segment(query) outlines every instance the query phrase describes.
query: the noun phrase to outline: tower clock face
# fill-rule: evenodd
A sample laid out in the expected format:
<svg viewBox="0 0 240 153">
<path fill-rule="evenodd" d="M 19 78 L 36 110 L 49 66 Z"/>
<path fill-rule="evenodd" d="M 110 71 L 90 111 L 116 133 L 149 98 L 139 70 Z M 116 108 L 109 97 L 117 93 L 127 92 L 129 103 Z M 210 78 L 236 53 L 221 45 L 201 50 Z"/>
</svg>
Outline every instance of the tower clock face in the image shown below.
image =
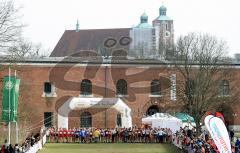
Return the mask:
<svg viewBox="0 0 240 153">
<path fill-rule="evenodd" d="M 171 35 L 170 31 L 166 31 L 165 33 L 165 37 L 170 37 L 170 33 Z"/>
</svg>

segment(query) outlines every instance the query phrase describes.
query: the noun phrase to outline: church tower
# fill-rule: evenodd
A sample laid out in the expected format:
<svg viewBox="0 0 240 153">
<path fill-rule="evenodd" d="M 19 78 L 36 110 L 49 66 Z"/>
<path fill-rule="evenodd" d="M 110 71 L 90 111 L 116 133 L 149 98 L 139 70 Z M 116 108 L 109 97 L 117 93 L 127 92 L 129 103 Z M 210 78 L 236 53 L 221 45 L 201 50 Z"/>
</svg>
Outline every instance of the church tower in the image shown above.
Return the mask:
<svg viewBox="0 0 240 153">
<path fill-rule="evenodd" d="M 143 13 L 140 18 L 140 22 L 137 26 L 133 27 L 130 31 L 130 36 L 132 40 L 132 43 L 130 44 L 129 55 L 131 57 L 139 58 L 144 59 L 152 58 L 156 57 L 156 46 L 155 44 L 156 42 L 154 38 L 155 38 L 154 32 L 155 34 L 155 28 L 151 25 L 148 22 L 148 17 L 146 13 Z"/>
<path fill-rule="evenodd" d="M 166 7 L 162 5 L 159 9 L 159 16 L 154 20 L 153 21 L 153 26 L 155 29 L 156 43 L 156 47 L 158 52 L 159 58 L 164 59 L 171 59 L 174 55 L 174 35 L 173 20 L 167 16 L 167 9 Z"/>
</svg>

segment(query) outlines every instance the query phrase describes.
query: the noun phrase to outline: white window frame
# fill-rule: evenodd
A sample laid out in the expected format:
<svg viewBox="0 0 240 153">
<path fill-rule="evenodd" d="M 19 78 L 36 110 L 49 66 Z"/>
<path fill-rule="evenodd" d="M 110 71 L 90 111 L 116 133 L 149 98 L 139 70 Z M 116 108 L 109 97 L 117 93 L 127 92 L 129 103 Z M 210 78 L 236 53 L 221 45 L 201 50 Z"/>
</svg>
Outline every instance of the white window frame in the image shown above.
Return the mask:
<svg viewBox="0 0 240 153">
<path fill-rule="evenodd" d="M 42 97 L 57 97 L 57 95 L 56 90 L 57 90 L 53 83 L 49 82 L 51 85 L 51 93 L 47 93 L 43 91 Z"/>
</svg>

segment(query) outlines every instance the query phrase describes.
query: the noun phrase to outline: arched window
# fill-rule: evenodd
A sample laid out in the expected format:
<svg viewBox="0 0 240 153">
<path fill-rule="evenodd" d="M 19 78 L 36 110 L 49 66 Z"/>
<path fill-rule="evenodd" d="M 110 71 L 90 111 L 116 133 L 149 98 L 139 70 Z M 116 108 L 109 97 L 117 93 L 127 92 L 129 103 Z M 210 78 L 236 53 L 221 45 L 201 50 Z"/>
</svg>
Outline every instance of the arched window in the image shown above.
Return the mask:
<svg viewBox="0 0 240 153">
<path fill-rule="evenodd" d="M 90 80 L 84 79 L 83 81 L 82 79 L 81 86 L 81 94 L 84 95 L 91 95 L 92 93 L 92 84 Z"/>
<path fill-rule="evenodd" d="M 117 81 L 116 87 L 117 91 L 117 95 L 127 95 L 127 82 L 123 79 L 121 79 Z"/>
<path fill-rule="evenodd" d="M 121 114 L 117 114 L 117 125 L 118 127 L 122 127 L 122 123 Z"/>
<path fill-rule="evenodd" d="M 219 95 L 222 96 L 228 96 L 230 91 L 229 88 L 229 82 L 226 80 L 222 80 L 220 83 L 219 91 Z"/>
<path fill-rule="evenodd" d="M 90 113 L 88 112 L 83 112 L 80 116 L 80 127 L 84 127 L 89 128 L 87 127 L 92 127 L 92 117 Z"/>
<path fill-rule="evenodd" d="M 160 82 L 160 81 L 156 79 L 152 81 L 151 84 L 151 95 L 161 95 Z"/>
</svg>

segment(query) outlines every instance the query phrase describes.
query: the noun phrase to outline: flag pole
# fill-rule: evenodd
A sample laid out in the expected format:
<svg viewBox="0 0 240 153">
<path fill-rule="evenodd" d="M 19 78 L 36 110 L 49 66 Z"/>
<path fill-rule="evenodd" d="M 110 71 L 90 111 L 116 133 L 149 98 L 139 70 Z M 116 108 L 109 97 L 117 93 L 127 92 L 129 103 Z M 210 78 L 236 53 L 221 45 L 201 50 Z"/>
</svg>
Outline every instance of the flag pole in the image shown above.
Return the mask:
<svg viewBox="0 0 240 153">
<path fill-rule="evenodd" d="M 19 139 L 18 126 L 17 119 L 15 122 L 16 124 L 16 128 L 15 126 L 16 130 L 16 143 L 18 144 Z M 16 98 L 14 93 L 14 108 L 15 109 L 16 109 L 18 108 L 15 108 L 16 106 L 15 107 L 16 102 Z M 15 73 L 15 78 L 17 78 L 16 69 L 15 71 L 14 75 Z M 14 113 L 18 112 L 15 110 L 14 110 Z"/>
<path fill-rule="evenodd" d="M 10 102 L 10 92 L 11 88 L 10 90 L 11 82 L 10 77 L 11 73 L 11 70 L 9 65 L 9 80 L 8 84 L 9 88 L 8 91 L 9 89 L 9 108 L 8 112 L 9 114 L 8 129 L 8 142 L 10 145 L 11 141 L 11 124 L 10 120 L 11 110 L 10 105 L 11 107 Z"/>
</svg>

